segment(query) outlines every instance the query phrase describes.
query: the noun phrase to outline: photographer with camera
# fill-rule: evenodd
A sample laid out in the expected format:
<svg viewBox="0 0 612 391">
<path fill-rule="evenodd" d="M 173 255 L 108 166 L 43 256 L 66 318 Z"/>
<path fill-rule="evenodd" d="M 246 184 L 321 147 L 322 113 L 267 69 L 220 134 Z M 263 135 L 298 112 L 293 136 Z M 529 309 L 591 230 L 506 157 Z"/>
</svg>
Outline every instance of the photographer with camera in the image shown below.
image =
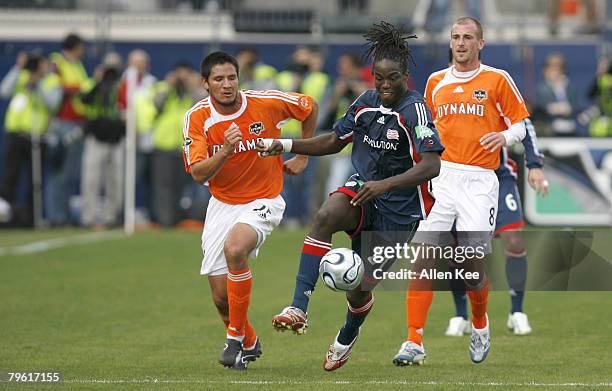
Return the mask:
<svg viewBox="0 0 612 391">
<path fill-rule="evenodd" d="M 153 88 L 153 103 L 156 115 L 153 125 L 152 184 L 152 204 L 154 221 L 165 227 L 172 227 L 181 220 L 180 202 L 184 186 L 190 183 L 188 176 L 182 174 L 183 166 L 182 147 L 183 143 L 182 135 L 184 113 L 196 102 L 202 98 L 202 91 L 199 87 L 199 77 L 189 62 L 179 61 L 166 76 L 164 81 L 158 82 Z"/>
<path fill-rule="evenodd" d="M 61 100 L 61 87 L 56 75 L 48 73 L 48 62 L 43 56 L 37 53 L 22 53 L 18 54 L 15 65 L 4 78 L 0 85 L 0 97 L 10 100 L 5 116 L 5 169 L 4 182 L 0 188 L 0 198 L 4 199 L 10 206 L 12 217 L 6 219 L 9 225 L 23 227 L 31 227 L 34 223 L 34 186 L 40 191 L 41 179 L 41 160 L 40 135 L 46 131 L 49 124 L 49 118 L 57 108 Z M 28 179 L 26 201 L 24 207 L 17 207 L 17 191 L 19 187 L 19 181 L 24 170 Z M 38 217 L 42 214 L 41 204 L 39 200 Z"/>
<path fill-rule="evenodd" d="M 105 58 L 103 64 L 96 69 L 94 76 L 96 83 L 92 89 L 80 98 L 86 107 L 85 139 L 82 163 L 81 180 L 81 194 L 82 198 L 81 217 L 81 224 L 86 227 L 111 227 L 119 224 L 120 213 L 122 209 L 123 195 L 124 148 L 126 95 L 120 94 L 121 69 L 120 58 L 116 53 L 109 53 Z M 103 207 L 102 217 L 98 217 L 99 204 Z M 105 198 L 99 203 L 102 190 Z"/>
</svg>

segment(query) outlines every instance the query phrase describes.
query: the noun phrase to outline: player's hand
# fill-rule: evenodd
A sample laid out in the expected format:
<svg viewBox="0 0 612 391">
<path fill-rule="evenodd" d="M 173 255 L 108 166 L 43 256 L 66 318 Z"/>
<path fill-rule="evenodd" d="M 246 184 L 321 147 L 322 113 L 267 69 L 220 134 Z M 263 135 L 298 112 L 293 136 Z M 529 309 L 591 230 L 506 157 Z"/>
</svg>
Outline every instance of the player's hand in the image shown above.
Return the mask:
<svg viewBox="0 0 612 391">
<path fill-rule="evenodd" d="M 284 171 L 289 175 L 293 176 L 298 175 L 304 171 L 307 167 L 308 163 L 308 156 L 301 155 L 297 155 L 292 158 L 284 162 Z"/>
<path fill-rule="evenodd" d="M 366 202 L 383 194 L 390 190 L 388 185 L 383 181 L 369 181 L 364 184 L 350 202 L 351 205 L 356 206 L 360 206 Z"/>
<path fill-rule="evenodd" d="M 264 157 L 271 156 L 275 156 L 279 155 L 283 153 L 283 145 L 279 140 L 275 139 L 265 139 L 261 140 L 258 140 L 256 144 L 256 149 L 258 152 L 259 156 Z"/>
<path fill-rule="evenodd" d="M 533 168 L 529 169 L 528 176 L 528 182 L 531 188 L 535 190 L 539 195 L 544 196 L 548 195 L 549 189 L 549 183 L 545 178 L 543 170 L 540 168 Z"/>
<path fill-rule="evenodd" d="M 239 143 L 242 139 L 242 133 L 237 125 L 233 122 L 230 126 L 224 133 L 224 144 L 222 150 L 228 155 L 234 154 L 235 148 L 237 143 Z"/>
<path fill-rule="evenodd" d="M 504 136 L 501 132 L 491 132 L 486 134 L 480 138 L 480 143 L 483 148 L 489 152 L 494 152 L 502 147 L 506 145 L 506 140 Z"/>
</svg>

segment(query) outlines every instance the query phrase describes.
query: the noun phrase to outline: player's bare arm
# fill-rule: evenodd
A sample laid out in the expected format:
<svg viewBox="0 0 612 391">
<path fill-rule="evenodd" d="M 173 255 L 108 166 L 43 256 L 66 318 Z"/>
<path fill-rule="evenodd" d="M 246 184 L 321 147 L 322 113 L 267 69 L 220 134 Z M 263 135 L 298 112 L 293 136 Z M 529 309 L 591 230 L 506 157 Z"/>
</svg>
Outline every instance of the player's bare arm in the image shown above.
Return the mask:
<svg viewBox="0 0 612 391">
<path fill-rule="evenodd" d="M 284 162 L 284 171 L 290 175 L 298 175 L 306 169 L 308 162 L 308 155 L 297 155 L 292 158 Z M 308 139 L 313 137 L 315 132 L 318 115 L 318 106 L 317 102 L 313 100 L 313 105 L 312 110 L 308 117 L 302 122 L 302 139 Z"/>
<path fill-rule="evenodd" d="M 333 131 L 319 136 L 307 139 L 288 140 L 286 139 L 264 139 L 257 143 L 257 151 L 263 156 L 273 156 L 278 155 L 284 152 L 292 152 L 300 155 L 317 156 L 331 155 L 339 152 L 348 144 L 347 140 L 341 140 Z"/>
<path fill-rule="evenodd" d="M 350 202 L 353 206 L 358 206 L 387 192 L 416 186 L 425 182 L 435 177 L 439 174 L 440 166 L 440 154 L 437 152 L 427 152 L 422 154 L 422 160 L 410 169 L 403 173 L 378 181 L 370 181 L 365 183 L 354 198 Z"/>
<path fill-rule="evenodd" d="M 242 139 L 242 134 L 238 126 L 234 123 L 224 132 L 224 146 L 216 153 L 213 156 L 194 164 L 190 168 L 190 170 L 193 180 L 199 183 L 204 183 L 211 179 L 220 169 L 230 156 L 234 154 L 235 147 Z"/>
</svg>

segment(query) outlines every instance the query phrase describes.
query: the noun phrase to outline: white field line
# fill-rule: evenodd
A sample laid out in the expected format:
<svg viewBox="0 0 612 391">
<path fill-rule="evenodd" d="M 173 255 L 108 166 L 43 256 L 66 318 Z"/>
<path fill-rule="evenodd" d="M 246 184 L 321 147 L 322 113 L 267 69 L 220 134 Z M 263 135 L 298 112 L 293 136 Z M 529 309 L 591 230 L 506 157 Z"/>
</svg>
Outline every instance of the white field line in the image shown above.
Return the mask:
<svg viewBox="0 0 612 391">
<path fill-rule="evenodd" d="M 107 240 L 111 240 L 128 237 L 121 231 L 105 231 L 103 232 L 93 232 L 82 234 L 55 238 L 33 242 L 21 245 L 5 247 L 0 247 L 0 256 L 7 255 L 24 255 L 48 251 L 50 250 L 69 246 L 87 244 Z"/>
<path fill-rule="evenodd" d="M 76 379 L 64 380 L 63 383 L 86 384 L 206 384 L 210 385 L 219 384 L 244 385 L 365 385 L 405 385 L 458 386 L 486 386 L 509 387 L 566 387 L 581 388 L 585 387 L 592 388 L 612 388 L 612 382 L 597 383 L 571 382 L 548 383 L 542 382 L 455 382 L 433 381 L 370 380 L 366 381 L 308 381 L 242 380 L 230 380 L 220 381 L 201 379 L 165 379 L 148 378 L 144 379 Z"/>
</svg>

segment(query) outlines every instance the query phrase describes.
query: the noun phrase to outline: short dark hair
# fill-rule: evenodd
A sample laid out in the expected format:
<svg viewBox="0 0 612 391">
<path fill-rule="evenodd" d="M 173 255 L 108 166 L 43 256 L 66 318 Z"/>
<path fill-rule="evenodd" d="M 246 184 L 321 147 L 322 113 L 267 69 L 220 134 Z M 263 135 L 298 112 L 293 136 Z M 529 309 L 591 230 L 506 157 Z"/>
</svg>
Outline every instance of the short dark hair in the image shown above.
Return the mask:
<svg viewBox="0 0 612 391">
<path fill-rule="evenodd" d="M 38 71 L 39 68 L 45 59 L 41 54 L 35 53 L 29 53 L 27 59 L 25 66 L 24 64 L 24 69 L 32 73 Z"/>
<path fill-rule="evenodd" d="M 193 69 L 192 63 L 187 60 L 179 60 L 174 64 L 173 69 L 174 70 L 181 68 L 183 68 L 191 70 Z"/>
<path fill-rule="evenodd" d="M 476 19 L 472 17 L 466 16 L 460 18 L 456 20 L 454 24 L 467 24 L 472 23 L 476 25 L 477 29 L 477 38 L 479 39 L 483 39 L 483 29 L 481 23 Z"/>
<path fill-rule="evenodd" d="M 62 49 L 69 50 L 71 50 L 75 48 L 80 44 L 84 44 L 84 40 L 78 35 L 74 33 L 72 33 L 67 36 L 64 39 L 62 43 Z"/>
<path fill-rule="evenodd" d="M 228 63 L 232 64 L 236 70 L 236 74 L 239 74 L 239 68 L 237 60 L 232 56 L 227 53 L 220 51 L 211 53 L 202 60 L 200 68 L 201 75 L 204 79 L 208 79 L 210 75 L 213 65 L 220 65 Z"/>
</svg>

